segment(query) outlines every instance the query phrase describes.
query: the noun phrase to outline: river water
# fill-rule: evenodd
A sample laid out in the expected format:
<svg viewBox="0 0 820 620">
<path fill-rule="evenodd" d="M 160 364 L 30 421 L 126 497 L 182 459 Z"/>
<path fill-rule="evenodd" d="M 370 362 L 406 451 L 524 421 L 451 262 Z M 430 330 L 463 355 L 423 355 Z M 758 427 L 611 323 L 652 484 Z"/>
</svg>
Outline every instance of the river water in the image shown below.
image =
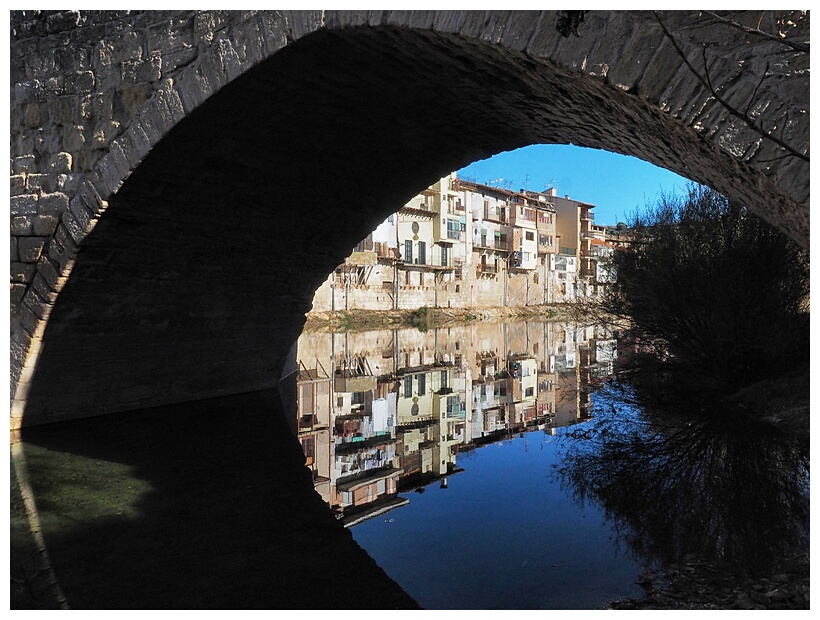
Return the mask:
<svg viewBox="0 0 820 620">
<path fill-rule="evenodd" d="M 698 403 L 698 386 L 677 391 L 673 407 L 651 394 L 652 382 L 621 370 L 636 349 L 605 326 L 533 321 L 463 324 L 442 328 L 303 334 L 299 341 L 296 412 L 285 420 L 277 390 L 31 428 L 12 447 L 11 563 L 13 608 L 37 607 L 51 576 L 30 563 L 42 556 L 29 532 L 41 532 L 59 584 L 72 608 L 244 608 L 275 609 L 406 608 L 414 605 L 358 548 L 356 543 L 421 606 L 430 609 L 596 609 L 615 599 L 640 596 L 647 577 L 671 565 L 720 564 L 737 573 L 771 573 L 780 560 L 809 549 L 809 444 L 742 408 Z M 20 503 L 27 493 L 37 506 Z M 339 535 L 341 523 L 353 537 Z"/>
<path fill-rule="evenodd" d="M 316 490 L 378 564 L 427 609 L 596 609 L 615 599 L 642 596 L 641 576 L 696 558 L 723 563 L 733 570 L 766 569 L 777 559 L 808 545 L 808 452 L 774 429 L 733 410 L 703 416 L 686 407 L 680 411 L 647 411 L 632 385 L 618 373 L 619 359 L 633 353 L 612 330 L 600 325 L 534 321 L 515 323 L 460 325 L 421 332 L 415 329 L 341 333 L 308 333 L 300 339 L 297 431 L 312 471 Z"/>
</svg>

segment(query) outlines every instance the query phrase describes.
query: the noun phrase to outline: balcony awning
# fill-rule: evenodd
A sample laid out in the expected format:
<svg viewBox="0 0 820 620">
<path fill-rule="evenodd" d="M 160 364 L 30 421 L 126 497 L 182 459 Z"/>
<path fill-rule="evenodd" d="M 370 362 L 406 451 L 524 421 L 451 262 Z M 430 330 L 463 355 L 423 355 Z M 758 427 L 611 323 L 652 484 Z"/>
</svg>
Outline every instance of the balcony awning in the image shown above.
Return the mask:
<svg viewBox="0 0 820 620">
<path fill-rule="evenodd" d="M 377 379 L 375 376 L 365 375 L 363 376 L 341 377 L 336 377 L 334 381 L 334 389 L 338 392 L 365 392 L 376 389 L 377 385 Z"/>
</svg>

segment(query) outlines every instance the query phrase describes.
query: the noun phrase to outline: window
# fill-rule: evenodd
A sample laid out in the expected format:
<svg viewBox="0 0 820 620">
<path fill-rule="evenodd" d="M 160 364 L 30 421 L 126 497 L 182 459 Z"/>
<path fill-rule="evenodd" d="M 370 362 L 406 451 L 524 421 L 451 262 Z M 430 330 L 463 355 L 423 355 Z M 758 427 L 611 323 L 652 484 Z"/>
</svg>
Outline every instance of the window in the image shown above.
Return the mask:
<svg viewBox="0 0 820 620">
<path fill-rule="evenodd" d="M 422 241 L 418 241 L 418 264 L 426 264 L 426 243 Z"/>
<path fill-rule="evenodd" d="M 412 376 L 409 376 L 403 379 L 404 385 L 404 398 L 411 398 L 413 390 L 412 389 Z"/>
<path fill-rule="evenodd" d="M 534 394 L 534 388 L 530 387 L 529 387 L 525 389 L 525 397 L 532 397 Z"/>
<path fill-rule="evenodd" d="M 301 438 L 302 449 L 307 461 L 306 464 L 310 465 L 313 463 L 315 455 L 315 438 L 309 436 Z"/>
<path fill-rule="evenodd" d="M 424 396 L 426 392 L 426 375 L 420 374 L 418 377 L 418 396 Z"/>
<path fill-rule="evenodd" d="M 405 246 L 404 259 L 406 263 L 413 263 L 413 243 L 410 239 L 405 241 Z"/>
<path fill-rule="evenodd" d="M 527 231 L 525 234 L 526 240 L 530 241 L 534 241 L 534 233 L 530 231 Z"/>
<path fill-rule="evenodd" d="M 447 219 L 446 221 L 447 225 L 447 239 L 459 239 L 461 230 L 462 230 L 462 225 L 459 221 Z M 466 230 L 466 223 L 464 228 Z"/>
</svg>

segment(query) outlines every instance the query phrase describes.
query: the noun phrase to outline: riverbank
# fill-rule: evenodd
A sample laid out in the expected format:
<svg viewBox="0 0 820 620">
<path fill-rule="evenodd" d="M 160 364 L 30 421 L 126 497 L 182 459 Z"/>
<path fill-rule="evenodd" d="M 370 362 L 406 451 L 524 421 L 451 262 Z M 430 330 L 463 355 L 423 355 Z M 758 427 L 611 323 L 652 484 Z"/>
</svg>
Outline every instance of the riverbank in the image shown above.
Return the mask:
<svg viewBox="0 0 820 620">
<path fill-rule="evenodd" d="M 456 323 L 468 323 L 482 321 L 517 321 L 530 319 L 549 320 L 579 320 L 588 316 L 588 306 L 584 304 L 549 304 L 520 307 L 448 308 L 434 308 L 424 307 L 413 310 L 367 310 L 355 309 L 330 312 L 311 312 L 306 315 L 305 331 L 364 331 L 378 329 L 417 328 L 423 331 Z"/>
<path fill-rule="evenodd" d="M 647 593 L 642 599 L 623 599 L 610 602 L 604 609 L 625 610 L 787 610 L 810 608 L 810 564 L 809 553 L 787 559 L 767 575 L 755 577 L 740 577 L 735 572 L 698 558 L 692 558 L 686 562 L 666 569 L 662 572 L 642 575 L 640 583 Z"/>
</svg>

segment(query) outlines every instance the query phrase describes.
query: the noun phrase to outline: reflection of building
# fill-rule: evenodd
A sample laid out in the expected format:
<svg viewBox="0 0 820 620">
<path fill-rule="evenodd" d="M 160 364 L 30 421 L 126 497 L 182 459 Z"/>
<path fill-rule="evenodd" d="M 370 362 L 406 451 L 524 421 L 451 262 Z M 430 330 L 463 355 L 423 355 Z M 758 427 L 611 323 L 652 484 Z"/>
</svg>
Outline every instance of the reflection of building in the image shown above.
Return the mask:
<svg viewBox="0 0 820 620">
<path fill-rule="evenodd" d="M 318 491 L 347 526 L 407 503 L 398 493 L 404 489 L 415 488 L 459 471 L 456 462 L 460 449 L 531 428 L 554 429 L 588 418 L 589 386 L 609 371 L 616 352 L 611 335 L 565 323 L 534 323 L 467 324 L 422 332 L 412 329 L 337 334 L 307 333 L 299 339 L 298 409 L 297 432 Z"/>
<path fill-rule="evenodd" d="M 298 374 L 297 403 L 297 434 L 306 458 L 306 466 L 312 471 L 315 489 L 326 501 L 330 501 L 331 464 L 330 459 L 330 423 L 332 416 L 332 379 L 317 360 L 310 369 L 300 362 Z"/>
</svg>

